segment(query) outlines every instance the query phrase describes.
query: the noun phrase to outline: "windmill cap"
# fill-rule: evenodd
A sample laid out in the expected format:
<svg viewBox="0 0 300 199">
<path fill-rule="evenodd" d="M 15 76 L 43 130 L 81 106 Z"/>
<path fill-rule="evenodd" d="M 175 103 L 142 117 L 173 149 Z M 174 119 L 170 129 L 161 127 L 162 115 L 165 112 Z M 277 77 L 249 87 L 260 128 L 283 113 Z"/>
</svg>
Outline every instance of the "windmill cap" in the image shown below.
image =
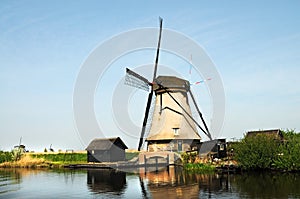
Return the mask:
<svg viewBox="0 0 300 199">
<path fill-rule="evenodd" d="M 161 85 L 169 89 L 181 89 L 188 90 L 189 88 L 189 82 L 186 80 L 173 76 L 158 76 L 155 80 L 156 83 Z M 159 88 L 159 86 L 156 86 L 155 85 L 154 90 L 158 90 Z"/>
</svg>

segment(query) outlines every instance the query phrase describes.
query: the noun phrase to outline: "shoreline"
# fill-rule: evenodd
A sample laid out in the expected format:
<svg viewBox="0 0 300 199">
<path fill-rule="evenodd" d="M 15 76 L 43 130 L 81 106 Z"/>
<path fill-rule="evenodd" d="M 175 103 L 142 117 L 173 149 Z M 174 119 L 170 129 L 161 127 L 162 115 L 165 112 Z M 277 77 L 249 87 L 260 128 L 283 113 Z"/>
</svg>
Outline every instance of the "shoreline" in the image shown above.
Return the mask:
<svg viewBox="0 0 300 199">
<path fill-rule="evenodd" d="M 86 150 L 82 152 L 68 153 L 53 152 L 41 153 L 27 153 L 23 154 L 21 159 L 17 161 L 8 161 L 0 163 L 0 168 L 21 168 L 36 169 L 40 168 L 47 169 L 79 169 L 86 168 L 119 169 L 125 169 L 154 168 L 160 168 L 167 167 L 172 165 L 164 163 L 154 164 L 140 165 L 135 162 L 130 160 L 138 156 L 138 153 L 134 152 L 128 152 L 126 155 L 126 161 L 118 162 L 109 162 L 97 163 L 87 162 L 87 157 Z M 299 173 L 300 170 L 281 169 L 275 168 L 243 168 L 239 163 L 234 160 L 228 158 L 224 159 L 219 159 L 216 161 L 205 161 L 197 158 L 193 161 L 189 158 L 179 164 L 172 164 L 175 166 L 182 166 L 187 172 L 206 173 L 211 173 L 215 172 L 220 173 L 235 173 L 256 171 L 260 172 L 262 171 L 288 173 Z"/>
<path fill-rule="evenodd" d="M 89 163 L 85 162 L 69 163 L 53 162 L 45 161 L 40 159 L 38 162 L 32 162 L 24 164 L 19 162 L 20 161 L 14 162 L 4 162 L 0 164 L 0 169 L 117 169 L 115 170 L 122 169 L 129 169 L 127 168 L 136 169 L 145 168 L 145 165 L 126 165 L 126 162 L 121 163 Z M 238 173 L 259 172 L 294 173 L 300 173 L 300 170 L 284 170 L 268 168 L 269 169 L 244 169 L 237 165 L 215 165 L 203 163 L 188 163 L 190 164 L 178 165 L 168 165 L 171 166 L 178 166 L 183 167 L 184 170 L 188 172 L 195 173 Z M 158 166 L 158 168 L 165 168 L 169 166 L 167 165 L 163 164 Z M 146 168 L 153 168 L 157 165 L 147 165 Z"/>
</svg>

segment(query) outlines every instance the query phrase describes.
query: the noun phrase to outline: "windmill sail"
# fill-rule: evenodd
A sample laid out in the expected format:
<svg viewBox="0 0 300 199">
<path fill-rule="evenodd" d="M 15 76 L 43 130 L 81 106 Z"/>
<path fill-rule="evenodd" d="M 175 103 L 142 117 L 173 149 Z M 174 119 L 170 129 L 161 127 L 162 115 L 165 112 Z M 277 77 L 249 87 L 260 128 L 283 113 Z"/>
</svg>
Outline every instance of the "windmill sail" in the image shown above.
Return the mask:
<svg viewBox="0 0 300 199">
<path fill-rule="evenodd" d="M 151 91 L 148 96 L 147 104 L 144 117 L 142 129 L 139 142 L 138 148 L 139 152 L 143 143 L 144 137 L 145 132 L 148 118 L 150 106 L 151 104 L 153 93 L 153 84 L 151 90 Z M 160 27 L 158 43 L 154 68 L 153 81 L 153 83 L 156 77 L 158 63 L 160 47 L 161 40 L 162 28 L 162 18 L 160 18 Z"/>
<path fill-rule="evenodd" d="M 126 69 L 125 84 L 131 86 L 147 91 L 149 91 L 149 88 L 150 82 L 145 78 L 131 70 L 127 68 Z"/>
<path fill-rule="evenodd" d="M 160 27 L 159 36 L 157 49 L 156 56 L 155 64 L 154 68 L 153 81 L 153 83 L 156 77 L 158 64 L 158 63 L 160 48 L 161 41 L 162 31 L 162 22 L 163 22 L 162 18 L 158 18 L 160 19 Z"/>
<path fill-rule="evenodd" d="M 138 150 L 140 150 L 144 142 L 146 128 L 149 121 L 149 116 L 152 100 L 155 93 L 155 103 L 150 126 L 148 125 L 149 131 L 146 138 L 148 151 L 156 151 L 167 150 L 186 151 L 190 150 L 198 144 L 200 143 L 201 137 L 198 133 L 197 128 L 198 128 L 212 140 L 209 130 L 190 90 L 190 83 L 186 80 L 172 76 L 162 76 L 156 77 L 157 73 L 160 48 L 162 31 L 162 20 L 160 17 L 160 27 L 153 76 L 152 82 L 149 82 L 146 78 L 127 68 L 126 71 L 126 79 L 125 84 L 146 90 L 150 90 L 147 101 L 141 133 L 138 146 Z M 200 117 L 204 127 L 204 129 L 192 116 L 188 96 L 189 93 Z"/>
</svg>

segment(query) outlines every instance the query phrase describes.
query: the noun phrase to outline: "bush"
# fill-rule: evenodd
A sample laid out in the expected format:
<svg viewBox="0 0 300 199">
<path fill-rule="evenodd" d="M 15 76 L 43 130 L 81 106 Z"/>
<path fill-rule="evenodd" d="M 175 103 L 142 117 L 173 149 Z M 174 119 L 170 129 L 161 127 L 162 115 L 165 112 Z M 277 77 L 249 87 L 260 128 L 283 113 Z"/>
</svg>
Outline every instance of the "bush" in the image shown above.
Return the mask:
<svg viewBox="0 0 300 199">
<path fill-rule="evenodd" d="M 13 160 L 13 156 L 11 152 L 8 152 L 0 151 L 0 163 L 7 162 L 9 162 Z"/>
<path fill-rule="evenodd" d="M 300 170 L 300 158 L 299 154 L 300 150 L 300 134 L 298 134 L 293 130 L 289 130 L 285 132 L 283 132 L 284 138 L 284 142 L 279 148 L 279 153 L 277 157 L 274 162 L 274 168 L 284 170 L 292 171 L 296 170 Z"/>
<path fill-rule="evenodd" d="M 181 157 L 183 161 L 183 163 L 194 163 L 196 159 L 197 155 L 197 152 L 191 152 L 187 153 L 183 153 L 182 152 Z"/>
<path fill-rule="evenodd" d="M 300 148 L 300 134 L 292 130 L 282 131 L 284 139 L 283 141 L 278 140 L 271 136 L 265 135 L 257 135 L 253 137 L 245 137 L 241 142 L 234 144 L 234 159 L 239 163 L 242 168 L 247 169 L 276 169 L 289 171 L 293 171 L 300 170 L 300 158 L 299 154 Z"/>
<path fill-rule="evenodd" d="M 265 135 L 261 134 L 263 135 L 258 135 L 251 137 L 247 137 L 245 138 L 239 143 L 235 146 L 235 159 L 239 162 L 240 166 L 246 169 L 264 169 L 271 168 L 272 164 L 273 164 L 278 153 L 278 148 L 280 145 L 280 141 L 275 139 L 271 136 Z"/>
</svg>

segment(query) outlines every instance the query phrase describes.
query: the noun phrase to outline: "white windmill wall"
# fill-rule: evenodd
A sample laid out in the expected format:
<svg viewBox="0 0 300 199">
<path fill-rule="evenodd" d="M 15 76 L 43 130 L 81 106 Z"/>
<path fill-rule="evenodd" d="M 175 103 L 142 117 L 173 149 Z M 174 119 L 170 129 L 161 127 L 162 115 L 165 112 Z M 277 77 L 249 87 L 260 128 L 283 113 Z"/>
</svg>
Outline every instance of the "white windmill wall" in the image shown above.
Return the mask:
<svg viewBox="0 0 300 199">
<path fill-rule="evenodd" d="M 161 89 L 157 89 L 156 91 L 155 106 L 152 118 L 152 121 L 150 129 L 149 134 L 146 140 L 148 143 L 148 150 L 151 151 L 174 150 L 178 150 L 179 145 L 181 145 L 180 150 L 185 151 L 190 150 L 190 145 L 193 140 L 200 140 L 201 138 L 198 133 L 195 123 L 192 120 L 173 99 L 169 95 L 165 90 Z M 187 89 L 180 87 L 182 88 L 169 88 L 170 93 L 181 105 L 191 116 L 191 111 L 188 100 L 187 95 Z M 162 95 L 162 111 L 160 114 L 160 103 L 161 99 L 160 95 Z M 180 114 L 166 108 L 168 107 L 177 111 L 182 114 Z M 178 134 L 176 134 L 175 129 L 178 128 Z"/>
</svg>

